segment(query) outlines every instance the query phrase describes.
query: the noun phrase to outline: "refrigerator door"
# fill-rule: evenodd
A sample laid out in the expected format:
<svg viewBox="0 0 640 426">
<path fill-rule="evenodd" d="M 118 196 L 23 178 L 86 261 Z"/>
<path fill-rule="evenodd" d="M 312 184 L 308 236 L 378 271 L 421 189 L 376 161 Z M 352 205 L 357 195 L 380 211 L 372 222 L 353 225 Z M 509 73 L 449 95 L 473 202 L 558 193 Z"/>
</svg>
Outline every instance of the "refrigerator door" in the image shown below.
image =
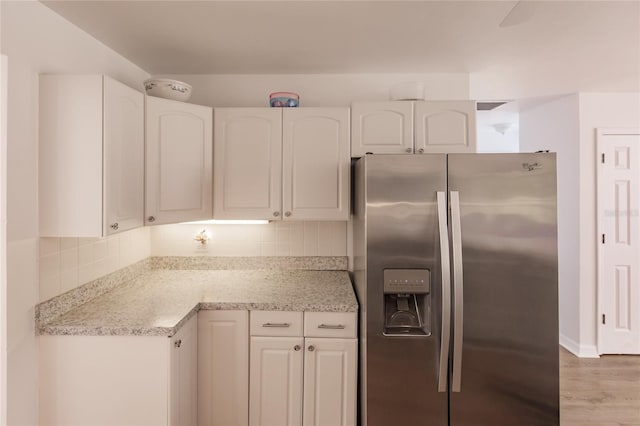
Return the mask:
<svg viewBox="0 0 640 426">
<path fill-rule="evenodd" d="M 451 210 L 453 289 L 453 305 L 461 307 L 454 315 L 450 404 L 451 426 L 486 425 L 528 425 L 550 426 L 559 424 L 559 384 L 556 194 L 556 154 L 457 154 L 448 156 L 448 179 Z"/>
<path fill-rule="evenodd" d="M 354 229 L 354 241 L 355 263 L 364 265 L 364 274 L 359 273 L 357 264 L 355 278 L 363 316 L 361 327 L 362 351 L 361 424 L 366 426 L 415 425 L 427 424 L 435 426 L 448 425 L 447 369 L 440 378 L 442 314 L 442 285 L 437 193 L 446 191 L 446 157 L 442 155 L 418 156 L 390 155 L 367 155 L 356 166 L 356 182 L 365 199 L 356 204 L 354 227 L 361 227 L 363 232 Z M 418 328 L 415 335 L 402 334 L 402 327 L 388 327 L 395 319 L 388 315 L 391 308 L 401 310 L 411 304 L 412 310 L 416 300 L 425 317 L 423 329 L 428 331 L 420 336 Z M 401 277 L 418 280 L 421 284 L 409 283 L 415 290 L 415 298 L 405 295 L 412 292 Z M 448 345 L 445 340 L 444 360 L 446 360 Z M 366 291 L 362 291 L 362 279 L 365 279 Z M 441 204 L 446 202 L 446 197 L 441 197 Z M 357 246 L 364 246 L 362 254 Z"/>
</svg>

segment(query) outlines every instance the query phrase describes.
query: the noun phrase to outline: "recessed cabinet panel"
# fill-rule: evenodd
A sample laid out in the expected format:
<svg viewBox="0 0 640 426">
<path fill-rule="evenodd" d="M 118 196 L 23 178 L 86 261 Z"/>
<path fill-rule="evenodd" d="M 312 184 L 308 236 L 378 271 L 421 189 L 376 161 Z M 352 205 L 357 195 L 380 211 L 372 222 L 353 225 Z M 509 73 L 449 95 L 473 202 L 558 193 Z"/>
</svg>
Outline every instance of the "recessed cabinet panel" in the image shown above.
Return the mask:
<svg viewBox="0 0 640 426">
<path fill-rule="evenodd" d="M 430 101 L 428 102 L 416 102 L 415 109 L 416 135 L 416 151 L 423 149 L 425 153 L 470 153 L 476 151 L 476 144 L 475 101 Z"/>
<path fill-rule="evenodd" d="M 197 317 L 193 316 L 183 326 L 170 340 L 170 376 L 169 397 L 170 401 L 169 408 L 170 426 L 194 426 L 198 425 L 197 416 L 197 382 L 198 336 L 197 329 L 198 325 Z"/>
<path fill-rule="evenodd" d="M 329 220 L 347 220 L 349 212 L 348 204 L 350 159 L 349 152 L 349 119 L 348 110 L 343 108 L 329 109 L 304 108 L 283 111 L 283 208 L 286 217 L 299 220 L 323 218 Z"/>
<path fill-rule="evenodd" d="M 204 124 L 201 118 L 190 115 L 177 115 L 169 113 L 159 116 L 160 150 L 159 154 L 161 174 L 160 179 L 160 211 L 191 210 L 197 210 L 202 209 L 203 198 L 200 193 L 203 185 L 203 171 L 206 152 L 204 133 Z"/>
<path fill-rule="evenodd" d="M 213 147 L 212 136 L 212 108 L 170 100 L 146 96 L 146 191 L 145 224 L 153 225 L 212 218 L 212 151 Z"/>
<path fill-rule="evenodd" d="M 256 108 L 222 108 L 216 110 L 215 116 L 214 191 L 214 217 L 221 219 L 276 219 L 280 216 L 281 193 L 281 176 L 282 132 L 281 114 L 278 109 Z"/>
<path fill-rule="evenodd" d="M 368 152 L 377 153 L 409 153 L 413 151 L 413 102 L 353 102 L 351 110 L 352 121 L 351 130 L 351 156 L 360 157 Z"/>
</svg>

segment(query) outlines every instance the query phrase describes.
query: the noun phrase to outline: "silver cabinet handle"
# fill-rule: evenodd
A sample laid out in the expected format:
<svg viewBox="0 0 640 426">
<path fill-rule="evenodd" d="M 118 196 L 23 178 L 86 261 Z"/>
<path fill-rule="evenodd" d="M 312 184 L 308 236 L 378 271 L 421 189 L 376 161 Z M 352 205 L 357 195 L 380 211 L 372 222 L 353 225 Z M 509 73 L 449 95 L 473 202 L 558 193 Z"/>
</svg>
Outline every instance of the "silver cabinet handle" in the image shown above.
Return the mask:
<svg viewBox="0 0 640 426">
<path fill-rule="evenodd" d="M 451 388 L 452 392 L 461 392 L 461 386 L 462 349 L 463 339 L 463 271 L 462 258 L 461 225 L 459 195 L 458 191 L 450 191 L 451 211 L 451 218 L 452 252 L 454 292 L 454 317 L 453 350 L 452 383 Z"/>
<path fill-rule="evenodd" d="M 299 345 L 295 345 L 293 349 L 296 351 L 299 351 L 301 348 L 301 346 Z"/>
<path fill-rule="evenodd" d="M 174 346 L 177 348 L 180 348 L 182 343 L 181 339 L 179 340 L 178 340 L 174 342 Z"/>
<path fill-rule="evenodd" d="M 154 222 L 156 220 L 154 216 L 150 216 L 147 218 L 148 222 Z"/>
<path fill-rule="evenodd" d="M 408 153 L 412 153 L 413 151 L 413 149 L 411 148 L 406 148 L 405 152 L 406 151 Z"/>
<path fill-rule="evenodd" d="M 273 216 L 275 217 L 279 217 L 280 213 L 281 212 L 276 211 L 274 213 L 273 211 Z"/>
<path fill-rule="evenodd" d="M 290 324 L 288 323 L 265 323 L 261 326 L 263 327 L 280 328 L 286 328 L 290 327 Z"/>
<path fill-rule="evenodd" d="M 345 329 L 345 326 L 341 324 L 334 325 L 328 324 L 321 324 L 316 328 L 323 329 Z"/>
<path fill-rule="evenodd" d="M 110 225 L 111 228 L 115 230 L 117 230 L 119 228 L 119 224 L 117 223 L 112 223 L 114 224 Z"/>
<path fill-rule="evenodd" d="M 289 211 L 287 211 L 286 213 L 285 211 L 285 216 L 288 217 L 289 217 L 293 214 Z"/>
<path fill-rule="evenodd" d="M 316 348 L 312 345 L 311 344 L 308 348 L 308 352 L 309 351 L 313 352 L 315 349 Z"/>
<path fill-rule="evenodd" d="M 424 148 L 420 148 L 418 151 L 419 154 L 423 154 L 425 152 Z"/>
<path fill-rule="evenodd" d="M 448 363 L 448 355 L 450 340 L 451 301 L 449 244 L 447 222 L 447 216 L 446 196 L 445 192 L 437 192 L 437 206 L 439 233 L 440 250 L 442 298 L 441 321 L 440 352 L 438 374 L 438 392 L 447 392 Z"/>
</svg>

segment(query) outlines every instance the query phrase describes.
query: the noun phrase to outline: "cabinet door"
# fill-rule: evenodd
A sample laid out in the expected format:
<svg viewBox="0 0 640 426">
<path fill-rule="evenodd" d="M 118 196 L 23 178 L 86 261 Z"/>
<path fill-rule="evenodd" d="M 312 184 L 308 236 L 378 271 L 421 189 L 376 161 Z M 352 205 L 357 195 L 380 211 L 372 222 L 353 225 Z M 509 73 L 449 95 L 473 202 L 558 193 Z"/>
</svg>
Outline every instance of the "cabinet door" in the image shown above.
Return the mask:
<svg viewBox="0 0 640 426">
<path fill-rule="evenodd" d="M 197 406 L 197 393 L 198 389 L 197 382 L 198 378 L 197 363 L 198 350 L 197 331 L 198 322 L 195 315 L 171 338 L 169 351 L 171 351 L 170 360 L 169 412 L 170 426 L 196 426 L 198 413 Z"/>
<path fill-rule="evenodd" d="M 281 110 L 277 108 L 217 108 L 215 112 L 214 195 L 214 218 L 219 219 L 257 219 L 270 220 L 279 219 L 281 214 L 282 120 Z"/>
<path fill-rule="evenodd" d="M 249 367 L 249 311 L 213 311 L 203 310 L 198 313 L 198 426 L 246 426 L 248 422 Z"/>
<path fill-rule="evenodd" d="M 146 199 L 145 224 L 150 225 L 208 219 L 212 218 L 212 125 L 213 117 L 212 108 L 159 98 L 146 96 Z"/>
<path fill-rule="evenodd" d="M 349 185 L 350 167 L 349 144 L 349 108 L 295 108 L 283 110 L 283 201 L 284 219 L 301 220 L 349 220 Z"/>
<path fill-rule="evenodd" d="M 390 101 L 388 102 L 356 102 L 352 104 L 351 111 L 352 118 L 351 137 L 351 157 L 360 157 L 368 152 L 378 154 L 401 153 L 413 153 L 413 102 Z"/>
<path fill-rule="evenodd" d="M 304 342 L 302 337 L 251 337 L 250 360 L 250 402 L 249 421 L 252 426 L 295 426 L 302 424 L 302 384 L 303 352 L 302 347 Z"/>
<path fill-rule="evenodd" d="M 304 426 L 340 426 L 355 425 L 356 417 L 357 344 L 357 339 L 305 338 L 304 388 Z"/>
<path fill-rule="evenodd" d="M 421 150 L 426 153 L 476 153 L 476 101 L 426 101 L 424 102 L 416 102 L 415 107 L 416 139 L 415 144 L 417 153 Z"/>
<path fill-rule="evenodd" d="M 104 164 L 103 182 L 104 188 L 104 209 L 103 236 L 132 229 L 143 225 L 144 203 L 144 98 L 143 94 L 131 88 L 108 77 L 104 77 L 104 134 L 103 138 Z"/>
</svg>

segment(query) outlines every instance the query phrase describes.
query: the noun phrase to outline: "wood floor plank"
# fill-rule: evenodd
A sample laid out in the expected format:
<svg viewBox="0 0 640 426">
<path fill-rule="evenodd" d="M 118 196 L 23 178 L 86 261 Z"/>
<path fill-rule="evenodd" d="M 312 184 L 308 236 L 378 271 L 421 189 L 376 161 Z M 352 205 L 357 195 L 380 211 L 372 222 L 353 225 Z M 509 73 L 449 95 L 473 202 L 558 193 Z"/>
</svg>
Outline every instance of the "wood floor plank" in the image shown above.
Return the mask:
<svg viewBox="0 0 640 426">
<path fill-rule="evenodd" d="M 560 400 L 561 426 L 640 426 L 640 356 L 614 355 L 603 356 L 598 359 L 590 359 L 578 358 L 561 347 L 560 352 Z"/>
</svg>

